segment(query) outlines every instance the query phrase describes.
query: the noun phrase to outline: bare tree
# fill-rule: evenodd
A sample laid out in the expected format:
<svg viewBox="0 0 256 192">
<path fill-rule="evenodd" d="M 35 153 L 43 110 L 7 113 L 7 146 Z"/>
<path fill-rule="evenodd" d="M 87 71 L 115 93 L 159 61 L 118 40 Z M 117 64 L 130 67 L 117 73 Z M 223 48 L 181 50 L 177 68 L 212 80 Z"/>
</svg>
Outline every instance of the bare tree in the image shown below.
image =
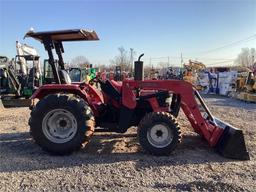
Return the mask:
<svg viewBox="0 0 256 192">
<path fill-rule="evenodd" d="M 238 65 L 248 67 L 252 67 L 255 62 L 256 56 L 256 52 L 255 48 L 250 48 L 252 49 L 246 48 L 242 48 L 241 53 L 238 55 L 236 61 L 235 59 L 235 64 Z"/>
<path fill-rule="evenodd" d="M 119 47 L 118 49 L 119 53 L 114 59 L 110 60 L 110 62 L 112 66 L 112 67 L 117 66 L 121 66 L 122 70 L 129 70 L 130 59 L 128 55 L 128 52 L 123 48 L 125 47 Z"/>
<path fill-rule="evenodd" d="M 90 63 L 88 59 L 84 56 L 76 56 L 76 57 L 72 59 L 70 63 L 70 67 L 76 67 L 83 68 L 87 67 Z"/>
<path fill-rule="evenodd" d="M 147 65 L 145 65 L 144 68 L 144 76 L 149 78 L 151 74 L 151 72 L 153 68 L 151 66 Z"/>
<path fill-rule="evenodd" d="M 169 63 L 167 62 L 158 62 L 157 67 L 161 69 L 161 68 L 165 68 L 169 67 Z"/>
<path fill-rule="evenodd" d="M 100 70 L 98 71 L 102 71 L 110 69 L 108 68 L 110 67 L 104 64 L 99 63 L 94 66 Z"/>
<path fill-rule="evenodd" d="M 134 56 L 136 56 L 136 53 L 133 48 L 130 48 L 130 54 L 129 52 L 130 56 L 130 66 L 129 66 L 131 73 L 133 71 L 134 65 L 133 67 L 134 63 Z"/>
</svg>

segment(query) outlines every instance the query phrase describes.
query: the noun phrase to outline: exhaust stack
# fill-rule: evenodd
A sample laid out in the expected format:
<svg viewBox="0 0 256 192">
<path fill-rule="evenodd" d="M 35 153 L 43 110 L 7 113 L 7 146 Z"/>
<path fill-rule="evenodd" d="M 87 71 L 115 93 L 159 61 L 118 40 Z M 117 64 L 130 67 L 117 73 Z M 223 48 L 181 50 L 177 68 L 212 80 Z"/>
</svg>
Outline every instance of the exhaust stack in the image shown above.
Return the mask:
<svg viewBox="0 0 256 192">
<path fill-rule="evenodd" d="M 134 70 L 135 73 L 134 78 L 136 80 L 143 81 L 144 79 L 144 74 L 143 61 L 140 61 L 141 57 L 145 56 L 143 55 L 145 54 L 141 54 L 138 59 L 138 61 L 135 61 L 134 64 L 135 65 Z"/>
</svg>

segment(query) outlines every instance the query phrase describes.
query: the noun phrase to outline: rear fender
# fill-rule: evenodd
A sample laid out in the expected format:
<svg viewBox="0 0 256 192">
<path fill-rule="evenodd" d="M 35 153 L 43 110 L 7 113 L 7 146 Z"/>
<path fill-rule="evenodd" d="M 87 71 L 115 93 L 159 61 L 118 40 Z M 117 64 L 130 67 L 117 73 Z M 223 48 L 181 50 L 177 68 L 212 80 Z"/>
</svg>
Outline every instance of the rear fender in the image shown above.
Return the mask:
<svg viewBox="0 0 256 192">
<path fill-rule="evenodd" d="M 98 116 L 98 106 L 103 103 L 103 99 L 92 86 L 88 85 L 82 86 L 82 87 L 78 84 L 51 84 L 47 85 L 44 85 L 40 87 L 34 93 L 31 97 L 32 100 L 37 99 L 41 100 L 41 99 L 50 94 L 63 93 L 65 93 L 77 95 L 87 102 L 92 109 L 94 113 L 95 116 Z M 33 101 L 32 104 L 33 106 Z"/>
<path fill-rule="evenodd" d="M 61 93 L 70 93 L 78 95 L 83 98 L 84 98 L 85 94 L 84 95 L 83 90 L 80 89 L 79 85 L 73 84 L 69 85 L 55 84 L 52 84 L 48 85 L 44 85 L 38 88 L 33 94 L 30 99 L 38 99 L 40 100 L 46 96 L 50 94 Z"/>
</svg>

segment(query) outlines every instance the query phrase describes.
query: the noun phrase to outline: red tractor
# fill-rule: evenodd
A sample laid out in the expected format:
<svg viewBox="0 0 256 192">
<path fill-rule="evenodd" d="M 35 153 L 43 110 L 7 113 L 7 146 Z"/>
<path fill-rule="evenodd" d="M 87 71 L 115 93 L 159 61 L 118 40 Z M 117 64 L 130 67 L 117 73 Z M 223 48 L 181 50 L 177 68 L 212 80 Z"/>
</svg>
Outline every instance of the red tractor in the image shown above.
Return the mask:
<svg viewBox="0 0 256 192">
<path fill-rule="evenodd" d="M 95 32 L 81 29 L 69 30 L 45 32 L 36 32 L 30 31 L 26 35 L 42 42 L 49 56 L 49 62 L 51 65 L 56 84 L 44 85 L 34 92 L 31 98 L 34 100 L 39 98 L 39 102 L 31 105 L 31 116 L 29 122 L 31 134 L 37 144 L 50 153 L 59 154 L 69 154 L 74 151 L 79 149 L 85 142 L 88 142 L 96 127 L 106 127 L 111 131 L 121 133 L 125 133 L 130 126 L 138 126 L 137 131 L 139 143 L 145 151 L 155 155 L 168 155 L 176 148 L 181 138 L 181 132 L 176 118 L 181 108 L 186 115 L 192 126 L 195 132 L 202 136 L 208 142 L 210 146 L 217 148 L 221 154 L 227 157 L 239 159 L 249 159 L 249 155 L 246 148 L 242 131 L 216 118 L 212 115 L 199 94 L 191 84 L 182 80 L 144 80 L 143 75 L 143 62 L 139 60 L 135 62 L 135 75 L 134 80 L 125 80 L 121 83 L 111 80 L 104 81 L 97 77 L 89 83 L 78 83 L 72 84 L 68 75 L 64 68 L 64 62 L 62 56 L 64 51 L 62 42 L 84 40 L 86 41 L 99 39 Z M 55 61 L 52 50 L 55 49 L 58 57 L 58 68 L 56 68 Z M 92 86 L 92 82 L 97 82 L 100 86 L 100 91 Z M 200 111 L 199 106 L 200 104 L 205 112 Z"/>
</svg>

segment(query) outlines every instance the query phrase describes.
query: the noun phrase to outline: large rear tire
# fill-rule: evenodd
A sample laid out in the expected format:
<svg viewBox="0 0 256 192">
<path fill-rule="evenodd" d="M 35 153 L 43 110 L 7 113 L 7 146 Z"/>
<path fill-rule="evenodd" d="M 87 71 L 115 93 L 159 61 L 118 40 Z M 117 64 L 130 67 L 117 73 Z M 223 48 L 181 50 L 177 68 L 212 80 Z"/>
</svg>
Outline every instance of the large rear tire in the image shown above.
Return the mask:
<svg viewBox="0 0 256 192">
<path fill-rule="evenodd" d="M 180 129 L 178 124 L 176 121 L 174 116 L 169 113 L 165 112 L 153 112 L 146 114 L 144 118 L 141 121 L 138 127 L 138 137 L 140 144 L 145 151 L 150 153 L 151 154 L 159 156 L 164 155 L 168 155 L 175 149 L 181 138 L 180 133 Z"/>
<path fill-rule="evenodd" d="M 30 132 L 36 143 L 41 146 L 44 150 L 54 154 L 63 155 L 69 154 L 81 148 L 85 142 L 87 142 L 92 135 L 94 131 L 95 121 L 91 109 L 88 105 L 84 100 L 80 99 L 74 95 L 58 94 L 53 94 L 47 96 L 38 102 L 36 106 L 32 110 L 30 120 L 29 118 Z"/>
</svg>

